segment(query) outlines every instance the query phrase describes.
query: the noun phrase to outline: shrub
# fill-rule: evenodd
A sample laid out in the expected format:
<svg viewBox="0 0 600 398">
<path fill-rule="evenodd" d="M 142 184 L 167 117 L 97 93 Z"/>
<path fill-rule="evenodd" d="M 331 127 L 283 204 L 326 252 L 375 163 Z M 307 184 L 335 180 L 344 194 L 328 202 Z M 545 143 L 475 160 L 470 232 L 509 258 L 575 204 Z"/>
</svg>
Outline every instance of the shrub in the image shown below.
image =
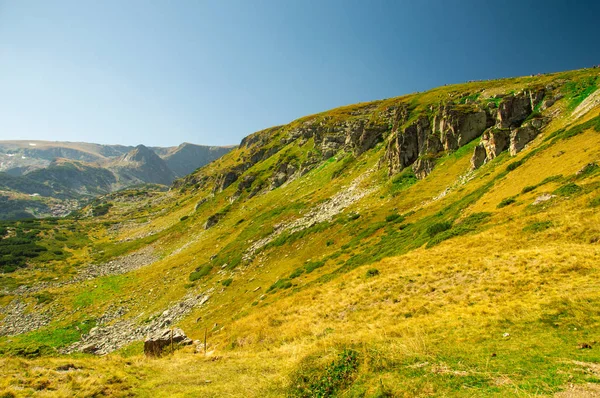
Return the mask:
<svg viewBox="0 0 600 398">
<path fill-rule="evenodd" d="M 41 292 L 39 293 L 34 295 L 34 299 L 35 297 L 37 301 L 37 304 L 42 304 L 51 302 L 54 298 L 53 297 L 50 293 L 45 292 Z"/>
<path fill-rule="evenodd" d="M 512 171 L 519 167 L 519 166 L 523 164 L 523 160 L 521 160 L 513 162 L 508 165 L 507 164 L 506 170 L 508 171 Z"/>
<path fill-rule="evenodd" d="M 497 206 L 497 208 L 502 208 L 507 206 L 516 202 L 516 199 L 513 197 L 507 197 L 509 198 L 504 198 Z"/>
<path fill-rule="evenodd" d="M 298 277 L 303 274 L 305 270 L 302 268 L 298 268 L 292 272 L 289 277 L 289 279 L 294 279 Z"/>
<path fill-rule="evenodd" d="M 233 280 L 232 278 L 230 278 L 223 280 L 221 283 L 222 285 L 227 287 L 230 286 Z"/>
<path fill-rule="evenodd" d="M 567 184 L 562 186 L 553 192 L 555 195 L 562 196 L 571 196 L 580 193 L 582 190 L 582 188 L 574 183 L 569 183 Z"/>
<path fill-rule="evenodd" d="M 300 397 L 331 397 L 336 396 L 338 391 L 348 386 L 355 378 L 357 374 L 360 361 L 358 352 L 350 349 L 345 349 L 330 363 L 324 368 L 315 365 L 310 361 L 312 358 L 305 359 L 305 365 L 298 370 L 292 377 L 291 390 L 291 396 Z"/>
<path fill-rule="evenodd" d="M 324 266 L 325 262 L 326 261 L 318 261 L 316 262 L 308 262 L 305 266 L 306 273 L 310 273 L 316 269 Z"/>
<path fill-rule="evenodd" d="M 401 215 L 396 213 L 397 214 L 391 214 L 387 216 L 386 217 L 386 222 L 402 222 L 404 219 Z"/>
<path fill-rule="evenodd" d="M 359 218 L 360 218 L 360 214 L 356 213 L 352 213 L 348 215 L 348 220 L 350 221 L 355 220 Z"/>
<path fill-rule="evenodd" d="M 327 240 L 326 242 L 326 246 L 330 246 L 334 244 L 334 241 L 332 240 Z"/>
<path fill-rule="evenodd" d="M 370 268 L 372 269 L 367 270 L 366 275 L 366 277 L 372 277 L 376 276 L 380 274 L 379 270 L 375 268 Z"/>
<path fill-rule="evenodd" d="M 436 223 L 435 223 L 429 226 L 426 231 L 429 236 L 432 237 L 440 233 L 450 229 L 452 227 L 452 223 L 447 221 Z"/>
<path fill-rule="evenodd" d="M 190 274 L 189 279 L 192 282 L 196 281 L 209 274 L 212 268 L 212 266 L 208 264 L 205 264 L 205 265 L 198 267 L 195 271 Z"/>
<path fill-rule="evenodd" d="M 523 228 L 523 232 L 534 232 L 532 233 L 540 232 L 547 229 L 551 228 L 554 224 L 550 221 L 544 221 L 540 222 L 534 222 L 530 224 Z"/>
<path fill-rule="evenodd" d="M 580 170 L 577 174 L 577 179 L 579 179 L 587 177 L 596 174 L 599 170 L 600 172 L 600 166 L 597 165 L 599 164 L 593 163 L 589 163 Z"/>
<path fill-rule="evenodd" d="M 284 278 L 277 281 L 268 288 L 267 293 L 274 291 L 278 289 L 282 289 L 281 290 L 290 288 L 292 285 L 291 281 L 288 279 Z"/>
<path fill-rule="evenodd" d="M 523 194 L 526 193 L 530 192 L 536 189 L 536 186 L 527 186 L 523 188 L 522 192 Z"/>
<path fill-rule="evenodd" d="M 589 203 L 590 207 L 600 207 L 600 195 L 599 197 L 593 198 L 591 199 Z"/>
<path fill-rule="evenodd" d="M 183 216 L 180 218 L 180 221 L 184 221 L 188 219 L 190 217 L 187 215 Z"/>
</svg>

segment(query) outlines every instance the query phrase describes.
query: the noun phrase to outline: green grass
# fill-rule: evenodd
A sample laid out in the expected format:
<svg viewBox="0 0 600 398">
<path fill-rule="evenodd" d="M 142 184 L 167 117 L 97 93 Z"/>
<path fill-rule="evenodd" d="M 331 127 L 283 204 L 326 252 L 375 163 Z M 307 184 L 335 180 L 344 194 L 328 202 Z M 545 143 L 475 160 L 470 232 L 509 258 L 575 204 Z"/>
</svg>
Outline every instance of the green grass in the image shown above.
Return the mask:
<svg viewBox="0 0 600 398">
<path fill-rule="evenodd" d="M 570 111 L 574 110 L 577 106 L 581 104 L 584 100 L 598 88 L 598 77 L 587 77 L 569 82 L 568 82 L 562 87 L 562 91 L 565 95 L 567 99 L 567 106 Z"/>
<path fill-rule="evenodd" d="M 86 286 L 83 291 L 75 295 L 73 301 L 73 307 L 78 308 L 84 308 L 103 302 L 110 301 L 118 294 L 123 292 L 125 287 L 129 280 L 129 276 L 125 275 L 114 275 L 95 279 L 92 286 Z"/>
<path fill-rule="evenodd" d="M 527 226 L 523 228 L 523 232 L 530 232 L 535 233 L 543 231 L 553 227 L 554 223 L 551 221 L 542 221 L 538 222 L 534 222 L 527 225 Z"/>
<path fill-rule="evenodd" d="M 574 183 L 569 183 L 567 184 L 562 186 L 555 190 L 553 193 L 558 196 L 568 197 L 576 195 L 582 192 L 583 190 L 581 187 Z"/>
</svg>

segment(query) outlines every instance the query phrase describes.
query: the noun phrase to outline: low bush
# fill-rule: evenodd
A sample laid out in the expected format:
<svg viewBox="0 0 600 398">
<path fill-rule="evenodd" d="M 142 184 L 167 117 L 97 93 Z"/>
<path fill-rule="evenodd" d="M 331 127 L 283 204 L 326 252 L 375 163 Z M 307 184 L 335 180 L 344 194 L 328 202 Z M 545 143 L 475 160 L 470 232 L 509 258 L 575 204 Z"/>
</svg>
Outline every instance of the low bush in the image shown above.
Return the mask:
<svg viewBox="0 0 600 398">
<path fill-rule="evenodd" d="M 583 189 L 579 186 L 574 183 L 569 183 L 567 184 L 562 186 L 555 190 L 553 193 L 558 196 L 572 196 L 577 194 L 581 192 Z"/>
<path fill-rule="evenodd" d="M 195 271 L 190 274 L 189 279 L 192 282 L 196 281 L 209 274 L 212 269 L 212 265 L 206 264 L 205 265 L 198 267 Z"/>
<path fill-rule="evenodd" d="M 553 222 L 549 221 L 544 221 L 540 222 L 534 222 L 530 224 L 523 228 L 523 232 L 532 232 L 534 233 L 543 231 L 552 227 L 553 226 Z"/>
<path fill-rule="evenodd" d="M 452 227 L 452 223 L 447 221 L 436 223 L 435 223 L 429 226 L 426 231 L 429 236 L 432 237 L 440 233 L 448 230 Z"/>
<path fill-rule="evenodd" d="M 502 208 L 512 204 L 516 202 L 516 199 L 513 197 L 507 197 L 509 198 L 504 198 L 497 206 L 497 208 Z"/>
<path fill-rule="evenodd" d="M 222 285 L 226 287 L 230 286 L 233 281 L 233 279 L 231 278 L 230 278 L 223 280 L 221 283 Z"/>
<path fill-rule="evenodd" d="M 323 368 L 315 364 L 316 358 L 310 358 L 305 359 L 299 370 L 292 375 L 291 390 L 291 396 L 296 397 L 331 397 L 336 396 L 339 391 L 347 387 L 353 382 L 357 375 L 360 362 L 358 352 L 351 349 L 343 349 L 333 361 Z"/>
</svg>

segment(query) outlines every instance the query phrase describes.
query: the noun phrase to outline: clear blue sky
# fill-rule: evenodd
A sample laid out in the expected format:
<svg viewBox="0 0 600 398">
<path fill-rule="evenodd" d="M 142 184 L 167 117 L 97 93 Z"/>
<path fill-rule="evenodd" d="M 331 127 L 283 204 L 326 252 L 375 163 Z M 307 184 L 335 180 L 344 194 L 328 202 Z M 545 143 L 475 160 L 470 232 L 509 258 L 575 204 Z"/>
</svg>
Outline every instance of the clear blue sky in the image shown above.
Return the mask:
<svg viewBox="0 0 600 398">
<path fill-rule="evenodd" d="M 61 1 L 0 0 L 0 139 L 34 139 L 84 141 L 113 144 L 173 146 L 185 141 L 211 145 L 238 144 L 241 138 L 258 130 L 341 105 L 422 91 L 442 84 L 581 68 L 600 63 L 600 1 L 417 0 L 405 1 L 360 0 L 186 1 L 83 0 Z"/>
</svg>

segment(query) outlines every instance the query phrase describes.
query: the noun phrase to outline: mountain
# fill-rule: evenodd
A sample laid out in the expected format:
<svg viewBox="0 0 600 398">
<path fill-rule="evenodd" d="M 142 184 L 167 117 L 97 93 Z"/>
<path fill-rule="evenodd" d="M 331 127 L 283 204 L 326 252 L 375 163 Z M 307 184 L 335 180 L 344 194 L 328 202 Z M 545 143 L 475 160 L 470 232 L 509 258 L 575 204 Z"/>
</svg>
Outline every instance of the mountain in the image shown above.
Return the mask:
<svg viewBox="0 0 600 398">
<path fill-rule="evenodd" d="M 594 396 L 597 392 L 600 261 L 600 77 L 597 68 L 534 76 L 450 85 L 423 92 L 333 109 L 251 134 L 228 153 L 188 175 L 175 180 L 168 191 L 147 187 L 131 187 L 96 198 L 67 218 L 5 222 L 0 225 L 0 313 L 1 393 L 34 394 L 145 396 L 327 397 L 332 396 Z M 163 344 L 163 356 L 144 358 L 144 348 L 152 357 Z"/>
<path fill-rule="evenodd" d="M 118 180 L 121 185 L 126 186 L 147 183 L 169 185 L 175 178 L 174 172 L 170 170 L 165 161 L 159 157 L 156 153 L 143 145 L 138 146 L 108 166 L 118 177 Z"/>
<path fill-rule="evenodd" d="M 142 145 L 135 147 L 83 143 L 36 141 L 0 141 L 0 182 L 11 195 L 4 196 L 6 201 L 17 200 L 10 205 L 0 207 L 0 219 L 7 219 L 25 215 L 41 217 L 53 214 L 65 214 L 61 211 L 55 211 L 57 202 L 61 209 L 60 200 L 73 199 L 82 204 L 91 198 L 134 185 L 147 184 L 156 184 L 169 185 L 176 177 L 180 177 L 206 164 L 229 151 L 232 147 L 216 147 L 202 146 L 185 143 L 177 147 L 162 148 L 158 147 L 148 148 Z M 69 202 L 68 208 L 76 208 L 77 204 Z M 41 201 L 45 206 L 31 206 Z M 41 195 L 33 197 L 27 195 Z M 12 209 L 9 215 L 8 208 Z"/>
<path fill-rule="evenodd" d="M 217 159 L 230 151 L 232 147 L 201 146 L 188 143 L 183 143 L 183 144 L 164 153 L 163 157 L 167 165 L 178 177 L 182 177 L 196 170 L 196 169 Z"/>
</svg>

